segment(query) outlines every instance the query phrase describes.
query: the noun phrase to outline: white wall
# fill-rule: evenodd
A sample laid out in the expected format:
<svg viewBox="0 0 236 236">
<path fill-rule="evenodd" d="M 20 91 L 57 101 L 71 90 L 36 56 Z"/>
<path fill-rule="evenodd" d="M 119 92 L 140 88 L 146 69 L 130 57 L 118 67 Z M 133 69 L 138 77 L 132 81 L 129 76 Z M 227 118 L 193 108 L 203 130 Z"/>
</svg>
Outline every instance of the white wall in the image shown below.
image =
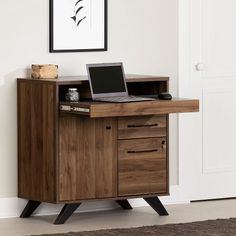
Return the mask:
<svg viewBox="0 0 236 236">
<path fill-rule="evenodd" d="M 17 196 L 17 132 L 16 91 L 16 77 L 25 76 L 26 70 L 32 64 L 54 63 L 59 65 L 60 71 L 60 75 L 76 75 L 85 74 L 85 64 L 95 62 L 108 62 L 123 61 L 126 73 L 133 73 L 171 76 L 170 87 L 172 94 L 177 94 L 177 82 L 178 58 L 177 13 L 178 9 L 177 0 L 108 0 L 109 4 L 108 39 L 108 52 L 52 54 L 48 53 L 49 29 L 48 30 L 49 15 L 48 11 L 49 0 L 8 0 L 0 2 L 0 113 L 0 198 L 7 198 Z M 177 183 L 177 122 L 176 117 L 172 115 L 171 122 L 170 154 L 171 172 L 171 182 L 173 186 Z"/>
</svg>

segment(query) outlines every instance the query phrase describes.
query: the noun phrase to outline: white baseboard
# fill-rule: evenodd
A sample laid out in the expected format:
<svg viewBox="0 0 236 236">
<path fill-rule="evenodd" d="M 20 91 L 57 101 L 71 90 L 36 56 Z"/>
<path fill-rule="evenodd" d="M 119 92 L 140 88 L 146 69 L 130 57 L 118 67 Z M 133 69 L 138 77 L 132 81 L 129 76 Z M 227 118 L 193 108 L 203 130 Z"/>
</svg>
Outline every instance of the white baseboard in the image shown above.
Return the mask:
<svg viewBox="0 0 236 236">
<path fill-rule="evenodd" d="M 0 198 L 0 218 L 12 218 L 19 217 L 27 202 L 26 200 L 20 199 L 16 197 L 11 198 Z M 90 202 L 82 205 L 77 212 L 81 212 L 102 211 L 114 209 L 118 207 L 113 201 L 101 201 L 97 202 Z M 171 186 L 170 191 L 170 196 L 160 197 L 161 202 L 166 205 L 173 204 L 185 204 L 190 202 L 189 200 L 185 199 L 181 193 L 179 186 Z M 55 215 L 59 213 L 63 206 L 64 205 L 58 204 L 59 205 L 51 204 L 46 204 L 46 203 L 39 206 L 39 208 L 35 211 L 34 215 Z M 133 207 L 139 207 L 148 206 L 146 202 L 142 199 L 131 199 L 129 201 Z"/>
</svg>

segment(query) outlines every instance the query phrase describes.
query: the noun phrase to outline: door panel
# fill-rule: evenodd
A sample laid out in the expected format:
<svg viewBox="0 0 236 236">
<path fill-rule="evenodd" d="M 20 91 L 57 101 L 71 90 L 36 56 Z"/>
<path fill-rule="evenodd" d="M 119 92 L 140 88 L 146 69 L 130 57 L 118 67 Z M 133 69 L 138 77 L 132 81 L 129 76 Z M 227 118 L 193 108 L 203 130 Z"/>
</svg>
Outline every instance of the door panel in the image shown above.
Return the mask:
<svg viewBox="0 0 236 236">
<path fill-rule="evenodd" d="M 236 49 L 235 44 L 236 40 L 235 25 L 236 18 L 235 11 L 235 0 L 203 0 L 202 3 L 202 42 L 203 46 L 202 55 L 203 60 L 207 67 L 207 70 L 203 72 L 203 77 L 210 76 L 227 76 L 236 75 Z"/>
<path fill-rule="evenodd" d="M 232 104 L 236 104 L 236 88 L 229 89 L 205 89 L 203 92 L 203 159 L 203 174 L 217 173 L 221 173 L 232 171 L 236 171 L 235 144 L 236 125 L 234 125 L 236 118 L 236 112 L 232 112 Z"/>
<path fill-rule="evenodd" d="M 74 200 L 113 197 L 117 197 L 117 149 L 116 145 L 117 133 L 117 123 L 116 119 L 108 118 L 92 119 L 76 116 L 60 116 L 60 133 L 59 176 L 59 201 Z"/>
<path fill-rule="evenodd" d="M 218 198 L 227 198 L 236 196 L 236 188 L 232 187 L 236 178 L 236 160 L 235 162 L 236 150 L 235 136 L 236 128 L 236 111 L 235 107 L 236 101 L 236 32 L 235 28 L 236 16 L 235 12 L 236 6 L 236 1 L 232 0 L 191 0 L 185 2 L 186 11 L 189 21 L 187 26 L 189 50 L 184 56 L 186 59 L 186 70 L 184 78 L 180 77 L 180 96 L 196 97 L 200 99 L 200 112 L 189 119 L 190 115 L 181 115 L 180 124 L 180 139 L 179 143 L 180 147 L 180 167 L 184 174 L 180 174 L 180 181 L 184 182 L 189 194 L 191 200 L 198 200 Z M 204 66 L 196 67 L 199 63 Z"/>
</svg>

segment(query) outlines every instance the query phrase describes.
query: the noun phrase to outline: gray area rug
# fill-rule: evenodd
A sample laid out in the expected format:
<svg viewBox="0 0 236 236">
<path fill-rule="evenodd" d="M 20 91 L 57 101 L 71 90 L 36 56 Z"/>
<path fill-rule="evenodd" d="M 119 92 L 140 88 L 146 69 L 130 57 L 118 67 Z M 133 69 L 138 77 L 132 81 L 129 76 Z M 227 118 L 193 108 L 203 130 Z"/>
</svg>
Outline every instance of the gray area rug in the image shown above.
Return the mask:
<svg viewBox="0 0 236 236">
<path fill-rule="evenodd" d="M 50 236 L 140 236 L 144 235 L 157 236 L 236 236 L 236 217 L 231 219 L 225 219 L 211 220 L 199 222 L 187 223 L 175 224 L 161 225 L 140 227 L 136 228 L 120 229 L 116 229 L 93 231 L 88 231 L 73 233 L 68 233 L 50 234 Z M 39 235 L 42 236 L 49 236 L 49 234 Z M 39 236 L 38 234 L 33 236 Z"/>
</svg>

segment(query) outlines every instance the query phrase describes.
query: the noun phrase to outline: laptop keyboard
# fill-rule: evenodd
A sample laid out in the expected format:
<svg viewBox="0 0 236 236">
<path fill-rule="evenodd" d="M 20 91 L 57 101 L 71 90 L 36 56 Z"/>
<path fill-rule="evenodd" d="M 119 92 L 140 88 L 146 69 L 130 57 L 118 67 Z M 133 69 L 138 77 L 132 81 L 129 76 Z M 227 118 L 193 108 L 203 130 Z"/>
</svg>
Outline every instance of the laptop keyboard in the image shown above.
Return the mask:
<svg viewBox="0 0 236 236">
<path fill-rule="evenodd" d="M 144 101 L 148 101 L 157 100 L 153 98 L 135 97 L 137 96 L 116 96 L 114 97 L 106 97 L 98 98 L 94 99 L 97 101 L 112 102 L 120 102 L 118 103 L 127 102 L 135 102 Z"/>
</svg>

